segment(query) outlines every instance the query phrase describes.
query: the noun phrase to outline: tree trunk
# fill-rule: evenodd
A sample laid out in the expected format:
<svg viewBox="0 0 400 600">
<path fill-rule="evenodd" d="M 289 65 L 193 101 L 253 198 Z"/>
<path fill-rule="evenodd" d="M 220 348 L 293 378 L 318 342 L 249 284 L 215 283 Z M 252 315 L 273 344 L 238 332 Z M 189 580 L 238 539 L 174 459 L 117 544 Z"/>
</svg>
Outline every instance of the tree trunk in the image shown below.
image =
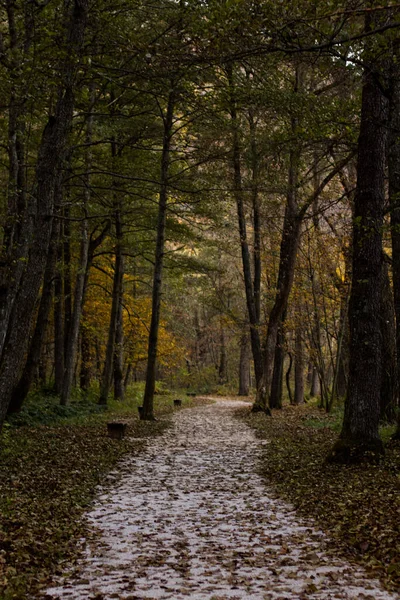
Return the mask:
<svg viewBox="0 0 400 600">
<path fill-rule="evenodd" d="M 341 306 L 339 324 L 340 322 L 336 359 L 334 382 L 332 392 L 332 397 L 345 398 L 348 380 L 348 355 L 350 339 L 349 338 L 348 313 L 348 298 L 347 296 L 341 299 Z"/>
<path fill-rule="evenodd" d="M 84 323 L 83 323 L 81 327 L 81 353 L 80 378 L 80 387 L 83 391 L 87 392 L 90 387 L 92 374 L 91 363 L 92 358 L 91 353 L 90 339 L 88 330 Z"/>
<path fill-rule="evenodd" d="M 157 232 L 155 257 L 152 296 L 152 311 L 149 335 L 146 380 L 141 419 L 146 420 L 154 420 L 154 392 L 155 388 L 159 325 L 160 317 L 162 280 L 164 256 L 164 252 L 167 206 L 168 194 L 168 178 L 169 174 L 171 141 L 173 133 L 172 129 L 175 104 L 175 94 L 174 84 L 172 81 L 168 99 L 167 111 L 164 120 L 164 127 L 163 146 L 161 160 L 160 187 L 159 198 Z"/>
<path fill-rule="evenodd" d="M 124 384 L 123 365 L 123 346 L 124 342 L 123 327 L 123 289 L 121 289 L 121 294 L 118 309 L 115 340 L 114 363 L 114 399 L 122 401 L 124 397 L 125 388 Z"/>
<path fill-rule="evenodd" d="M 312 369 L 311 381 L 310 392 L 310 397 L 312 398 L 318 396 L 320 392 L 320 382 L 318 370 L 313 364 Z"/>
<path fill-rule="evenodd" d="M 283 382 L 285 351 L 285 340 L 284 327 L 285 315 L 282 315 L 281 321 L 278 332 L 277 341 L 275 349 L 274 362 L 274 368 L 272 378 L 270 399 L 269 404 L 270 408 L 278 409 L 282 409 Z"/>
<path fill-rule="evenodd" d="M 57 254 L 58 258 L 54 280 L 54 366 L 55 375 L 54 386 L 54 390 L 57 395 L 61 395 L 64 377 L 64 346 L 63 305 L 63 279 L 61 273 L 61 268 L 62 252 L 60 240 L 58 240 Z"/>
<path fill-rule="evenodd" d="M 381 311 L 382 351 L 382 376 L 381 393 L 380 416 L 381 420 L 387 422 L 394 422 L 395 418 L 398 389 L 396 371 L 396 344 L 394 304 L 392 290 L 389 275 L 388 265 L 384 261 L 383 268 L 383 283 L 382 288 Z"/>
<path fill-rule="evenodd" d="M 12 397 L 8 409 L 8 414 L 19 412 L 27 396 L 39 366 L 41 356 L 46 334 L 48 328 L 49 316 L 52 300 L 52 292 L 57 256 L 57 251 L 59 227 L 59 223 L 54 221 L 51 241 L 48 254 L 40 303 L 34 332 L 32 337 L 26 362 L 22 375 L 16 387 L 13 391 Z"/>
<path fill-rule="evenodd" d="M 94 233 L 93 231 L 90 237 L 87 265 L 85 277 L 82 302 L 81 329 L 80 327 L 81 343 L 81 353 L 80 376 L 80 388 L 84 391 L 88 391 L 90 387 L 93 374 L 91 344 L 91 339 L 87 327 L 82 321 L 84 321 L 84 306 L 88 282 L 90 268 L 92 264 L 95 251 L 103 242 L 111 226 L 111 222 L 107 221 L 106 225 L 97 237 L 93 237 Z"/>
<path fill-rule="evenodd" d="M 267 410 L 267 401 L 271 386 L 274 357 L 280 323 L 283 314 L 286 309 L 288 300 L 293 282 L 298 248 L 300 239 L 301 222 L 289 202 L 286 208 L 281 246 L 278 280 L 275 301 L 268 320 L 267 334 L 265 348 L 265 354 L 264 375 L 262 386 L 258 391 L 255 406 L 260 406 L 262 410 Z M 290 177 L 291 189 L 295 185 L 294 174 Z"/>
<path fill-rule="evenodd" d="M 295 341 L 295 381 L 294 404 L 299 405 L 304 403 L 304 363 L 303 340 L 303 332 L 301 327 L 297 326 L 296 330 Z"/>
<path fill-rule="evenodd" d="M 389 178 L 389 194 L 390 206 L 393 270 L 393 284 L 394 306 L 396 321 L 396 355 L 397 385 L 400 386 L 400 143 L 399 138 L 400 124 L 400 45 L 396 40 L 393 51 L 394 57 L 391 63 L 390 75 L 389 96 L 390 111 L 389 132 L 388 164 Z M 395 437 L 400 440 L 400 410 L 398 413 L 398 425 Z"/>
<path fill-rule="evenodd" d="M 99 404 L 106 405 L 108 400 L 108 396 L 112 385 L 115 347 L 118 319 L 119 313 L 121 309 L 124 269 L 124 260 L 122 244 L 122 239 L 123 235 L 119 201 L 118 201 L 115 214 L 116 241 L 115 252 L 115 262 L 113 283 L 112 302 L 109 327 L 107 344 L 105 361 L 100 390 Z"/>
<path fill-rule="evenodd" d="M 129 364 L 127 366 L 126 372 L 124 378 L 124 393 L 125 395 L 126 391 L 131 379 L 132 369 L 132 364 L 130 361 Z"/>
<path fill-rule="evenodd" d="M 79 330 L 82 311 L 86 273 L 88 257 L 88 250 L 89 244 L 87 222 L 85 217 L 82 222 L 81 233 L 81 239 L 80 258 L 78 272 L 76 278 L 74 296 L 74 302 L 72 316 L 69 326 L 69 335 L 67 339 L 67 346 L 65 358 L 65 367 L 63 384 L 60 401 L 61 405 L 67 405 L 70 400 L 76 366 L 78 347 Z"/>
<path fill-rule="evenodd" d="M 220 358 L 218 368 L 219 384 L 222 385 L 228 382 L 227 366 L 227 356 L 226 352 L 225 333 L 223 327 L 221 323 L 220 334 Z"/>
<path fill-rule="evenodd" d="M 251 260 L 247 237 L 247 231 L 241 168 L 241 154 L 239 125 L 237 113 L 234 82 L 233 65 L 227 66 L 227 73 L 230 91 L 230 112 L 232 132 L 232 165 L 234 185 L 234 193 L 237 209 L 239 233 L 240 237 L 243 272 L 245 288 L 247 310 L 250 326 L 250 334 L 251 344 L 254 366 L 254 371 L 257 390 L 261 384 L 263 373 L 263 366 L 261 342 L 259 331 L 259 284 L 258 279 L 259 257 L 259 247 L 257 251 L 258 256 L 254 255 L 255 261 L 255 278 L 253 284 L 251 265 Z M 255 233 L 259 232 L 259 221 Z M 258 216 L 258 212 L 254 212 L 254 216 Z M 258 199 L 253 197 L 253 201 Z M 257 236 L 255 241 L 257 244 Z"/>
<path fill-rule="evenodd" d="M 300 240 L 301 226 L 303 215 L 299 211 L 297 195 L 297 190 L 301 149 L 297 138 L 298 120 L 297 116 L 291 116 L 291 128 L 293 140 L 289 155 L 289 165 L 287 195 L 280 252 L 279 268 L 275 300 L 268 320 L 264 359 L 263 381 L 257 392 L 257 396 L 253 410 L 266 409 L 269 400 L 272 378 L 275 350 L 281 319 L 286 309 L 293 282 L 298 248 Z M 295 71 L 294 94 L 298 92 L 302 85 L 301 65 L 297 65 Z M 316 190 L 312 198 L 317 197 Z"/>
<path fill-rule="evenodd" d="M 256 124 L 252 110 L 250 107 L 249 112 L 250 144 L 251 148 L 252 205 L 253 211 L 253 232 L 254 242 L 253 259 L 254 269 L 253 292 L 255 310 L 257 323 L 260 323 L 261 313 L 261 273 L 262 269 L 261 258 L 261 226 L 260 203 L 258 185 L 259 187 L 259 159 L 257 150 L 256 135 Z"/>
<path fill-rule="evenodd" d="M 350 347 L 349 382 L 342 430 L 339 439 L 332 450 L 329 460 L 336 462 L 354 462 L 374 457 L 383 452 L 383 447 L 379 434 L 382 350 L 381 345 L 381 325 L 380 320 L 382 277 L 382 235 L 384 200 L 385 167 L 388 103 L 382 91 L 379 73 L 371 66 L 364 71 L 360 133 L 358 145 L 357 182 L 354 206 L 353 233 L 353 252 L 352 267 L 353 279 L 349 307 Z"/>
<path fill-rule="evenodd" d="M 89 256 L 89 237 L 87 215 L 87 210 L 90 200 L 91 195 L 90 188 L 90 173 L 92 166 L 92 156 L 91 147 L 93 128 L 93 117 L 91 116 L 94 94 L 94 90 L 91 84 L 89 93 L 90 101 L 90 115 L 87 120 L 86 129 L 86 140 L 87 147 L 85 161 L 86 159 L 84 182 L 83 205 L 82 207 L 83 215 L 80 234 L 80 257 L 78 269 L 75 282 L 74 299 L 72 314 L 70 303 L 68 303 L 68 316 L 65 311 L 64 332 L 66 336 L 65 351 L 65 367 L 63 385 L 61 395 L 60 403 L 65 406 L 69 403 L 75 375 L 77 363 L 79 332 L 84 301 L 85 290 L 87 281 L 87 277 Z M 71 297 L 70 271 L 68 268 L 68 276 L 64 283 L 64 292 L 68 295 L 68 290 L 65 289 L 65 282 L 69 281 L 69 294 Z M 65 240 L 63 244 L 67 244 L 68 252 L 70 252 L 70 240 Z"/>
<path fill-rule="evenodd" d="M 62 270 L 63 286 L 63 308 L 64 312 L 63 319 L 64 345 L 64 358 L 66 364 L 67 358 L 71 327 L 73 317 L 72 314 L 73 309 L 72 300 L 71 264 L 71 234 L 70 209 L 67 203 L 63 212 L 64 219 L 63 220 L 63 266 Z"/>
<path fill-rule="evenodd" d="M 240 342 L 240 348 L 239 371 L 239 387 L 238 396 L 249 396 L 250 380 L 250 342 L 249 338 L 248 333 L 242 335 Z"/>
<path fill-rule="evenodd" d="M 286 385 L 288 393 L 290 404 L 293 404 L 293 395 L 291 387 L 290 379 L 293 361 L 293 357 L 291 352 L 288 353 L 289 359 L 289 363 L 285 378 L 286 380 Z"/>
<path fill-rule="evenodd" d="M 51 234 L 54 205 L 54 192 L 57 179 L 65 153 L 67 140 L 72 121 L 74 100 L 73 89 L 79 58 L 83 45 L 85 28 L 88 9 L 87 0 L 75 0 L 67 33 L 67 43 L 68 51 L 63 62 L 60 91 L 54 116 L 50 117 L 43 133 L 37 161 L 36 174 L 31 206 L 34 237 L 31 243 L 25 271 L 18 288 L 18 292 L 13 303 L 13 309 L 6 325 L 7 329 L 4 346 L 0 361 L 0 425 L 4 420 L 12 395 L 22 371 L 29 340 L 27 333 L 30 329 L 40 288 L 44 274 Z M 3 288 L 3 294 L 8 292 Z M 30 229 L 30 223 L 26 226 Z"/>
</svg>

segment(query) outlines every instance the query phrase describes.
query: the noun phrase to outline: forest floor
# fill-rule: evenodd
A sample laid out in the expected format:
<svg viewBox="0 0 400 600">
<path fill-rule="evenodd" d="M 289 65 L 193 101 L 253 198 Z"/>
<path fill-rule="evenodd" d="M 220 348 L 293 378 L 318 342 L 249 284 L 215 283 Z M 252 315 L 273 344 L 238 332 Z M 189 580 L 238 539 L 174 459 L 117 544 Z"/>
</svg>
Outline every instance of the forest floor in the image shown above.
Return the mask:
<svg viewBox="0 0 400 600">
<path fill-rule="evenodd" d="M 122 403 L 112 403 L 107 412 L 99 411 L 96 401 L 78 401 L 67 407 L 60 407 L 56 398 L 33 397 L 20 415 L 5 425 L 0 442 L 0 600 L 23 600 L 34 595 L 48 581 L 51 574 L 62 572 L 63 566 L 79 554 L 79 540 L 88 535 L 86 520 L 82 518 L 93 500 L 98 485 L 125 454 L 135 456 L 145 448 L 145 440 L 160 436 L 168 425 L 175 395 L 171 394 L 157 396 L 157 423 L 139 422 L 137 407 L 142 397 L 142 389 L 137 389 Z M 112 440 L 107 435 L 107 421 L 122 421 L 128 424 L 128 436 L 122 441 Z M 197 400 L 183 397 L 183 406 L 194 406 Z"/>
<path fill-rule="evenodd" d="M 386 455 L 383 461 L 376 465 L 340 466 L 325 463 L 325 459 L 339 434 L 340 419 L 337 414 L 329 415 L 315 406 L 307 404 L 298 407 L 286 406 L 280 411 L 274 411 L 272 419 L 262 415 L 251 415 L 246 408 L 236 415 L 255 429 L 260 440 L 268 441 L 261 464 L 261 474 L 268 484 L 273 486 L 279 496 L 290 502 L 301 516 L 310 517 L 329 535 L 330 545 L 350 559 L 355 560 L 366 568 L 371 576 L 379 577 L 387 589 L 400 590 L 400 443 L 390 439 L 390 428 L 384 428 L 382 432 L 385 444 Z"/>
<path fill-rule="evenodd" d="M 286 487 L 279 485 L 279 490 L 286 493 L 292 467 L 282 454 L 291 455 L 282 445 L 284 430 L 280 415 L 270 421 L 264 416 L 235 418 L 238 408 L 246 405 L 235 400 L 221 399 L 214 403 L 174 414 L 171 426 L 154 440 L 135 433 L 136 442 L 143 445 L 142 451 L 125 457 L 103 485 L 87 517 L 92 532 L 81 557 L 67 573 L 54 579 L 47 591 L 46 599 L 97 600 L 116 598 L 128 600 L 154 599 L 231 600 L 262 600 L 352 598 L 387 599 L 400 597 L 394 592 L 385 591 L 377 580 L 368 577 L 365 570 L 351 558 L 344 559 L 335 552 L 327 536 L 308 518 L 299 516 L 292 505 L 278 497 L 270 484 L 286 480 Z M 308 442 L 308 434 L 295 444 L 297 453 L 308 452 L 303 446 Z M 269 458 L 273 452 L 282 457 L 274 463 L 279 470 L 274 476 Z M 286 444 L 292 448 L 298 426 L 294 424 L 291 437 Z M 275 423 L 280 434 L 268 436 Z M 337 504 L 343 502 L 340 492 L 335 495 Z M 372 529 L 370 535 L 377 538 L 381 533 Z M 294 474 L 294 487 L 298 490 L 300 485 Z M 318 478 L 307 480 L 319 487 Z M 340 480 L 339 472 L 333 474 Z"/>
</svg>

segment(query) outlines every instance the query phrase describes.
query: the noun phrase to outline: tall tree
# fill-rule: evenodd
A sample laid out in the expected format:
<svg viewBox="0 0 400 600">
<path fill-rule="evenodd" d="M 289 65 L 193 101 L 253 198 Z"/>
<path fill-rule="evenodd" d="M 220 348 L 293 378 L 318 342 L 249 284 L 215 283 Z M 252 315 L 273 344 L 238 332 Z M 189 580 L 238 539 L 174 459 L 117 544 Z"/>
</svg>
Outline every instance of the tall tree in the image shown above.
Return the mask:
<svg viewBox="0 0 400 600">
<path fill-rule="evenodd" d="M 388 152 L 389 190 L 390 217 L 393 263 L 393 285 L 394 307 L 396 322 L 396 357 L 397 385 L 400 386 L 400 61 L 400 44 L 398 38 L 393 41 L 392 54 L 392 59 L 390 64 L 389 77 L 389 129 Z M 397 439 L 400 439 L 400 413 L 399 411 L 397 431 L 395 435 Z"/>
<path fill-rule="evenodd" d="M 156 374 L 156 366 L 161 304 L 162 277 L 163 271 L 168 192 L 168 183 L 170 164 L 170 152 L 173 133 L 173 126 L 176 97 L 176 82 L 171 81 L 171 87 L 168 96 L 166 109 L 163 119 L 164 130 L 160 170 L 160 185 L 158 209 L 157 231 L 152 296 L 152 309 L 149 336 L 146 381 L 141 418 L 145 420 L 154 420 L 154 408 L 153 408 Z"/>
<path fill-rule="evenodd" d="M 385 81 L 385 64 L 372 58 L 370 46 L 364 56 L 366 64 L 363 82 L 360 130 L 358 145 L 357 186 L 354 202 L 352 271 L 353 278 L 349 307 L 350 347 L 349 383 L 345 406 L 344 421 L 339 439 L 332 449 L 329 460 L 336 462 L 351 462 L 377 456 L 384 451 L 379 432 L 382 351 L 380 318 L 382 279 L 382 232 L 385 195 L 385 171 L 388 116 L 388 100 L 384 93 Z M 368 13 L 366 17 L 366 31 L 372 28 L 374 18 Z"/>
</svg>

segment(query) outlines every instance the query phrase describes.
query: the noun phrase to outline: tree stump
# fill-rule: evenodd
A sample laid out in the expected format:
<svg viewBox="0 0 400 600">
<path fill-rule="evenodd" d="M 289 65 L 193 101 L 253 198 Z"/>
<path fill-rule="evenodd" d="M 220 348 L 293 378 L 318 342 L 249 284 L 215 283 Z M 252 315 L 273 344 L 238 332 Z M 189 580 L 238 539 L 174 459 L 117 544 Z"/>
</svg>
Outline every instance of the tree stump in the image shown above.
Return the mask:
<svg viewBox="0 0 400 600">
<path fill-rule="evenodd" d="M 182 404 L 182 400 L 180 399 L 175 399 L 174 402 L 174 406 L 181 406 Z"/>
<path fill-rule="evenodd" d="M 126 430 L 127 426 L 125 423 L 116 422 L 112 422 L 107 424 L 107 428 L 108 434 L 110 438 L 115 439 L 121 440 L 125 435 Z"/>
<path fill-rule="evenodd" d="M 143 406 L 138 406 L 139 417 L 141 418 L 143 413 Z"/>
</svg>

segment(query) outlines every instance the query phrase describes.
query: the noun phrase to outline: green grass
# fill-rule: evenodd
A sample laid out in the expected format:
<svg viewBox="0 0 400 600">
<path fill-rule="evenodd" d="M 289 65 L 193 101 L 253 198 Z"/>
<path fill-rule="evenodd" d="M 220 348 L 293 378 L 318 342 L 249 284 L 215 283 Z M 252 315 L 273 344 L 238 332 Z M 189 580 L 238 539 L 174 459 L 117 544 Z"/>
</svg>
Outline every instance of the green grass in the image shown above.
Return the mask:
<svg viewBox="0 0 400 600">
<path fill-rule="evenodd" d="M 68 406 L 61 406 L 58 397 L 51 393 L 44 393 L 40 391 L 34 392 L 29 395 L 20 413 L 11 416 L 7 419 L 6 426 L 11 428 L 25 426 L 54 425 L 88 423 L 88 420 L 94 422 L 101 422 L 108 419 L 111 412 L 122 416 L 127 415 L 138 414 L 138 408 L 142 403 L 144 391 L 144 382 L 138 382 L 128 387 L 125 399 L 121 401 L 115 401 L 111 395 L 107 406 L 98 405 L 99 392 L 96 386 L 92 388 L 85 395 L 76 389 Z M 161 383 L 157 383 L 155 399 L 155 411 L 163 411 L 170 406 L 175 398 L 181 398 L 183 407 L 191 403 L 185 393 L 180 390 L 170 391 Z"/>
<path fill-rule="evenodd" d="M 322 410 L 320 415 L 314 415 L 303 417 L 303 421 L 304 425 L 313 429 L 323 429 L 327 428 L 337 433 L 340 433 L 343 419 L 343 407 L 337 407 L 329 414 L 323 413 Z M 388 442 L 394 434 L 396 430 L 396 425 L 384 423 L 379 428 L 381 437 L 384 443 Z"/>
</svg>

